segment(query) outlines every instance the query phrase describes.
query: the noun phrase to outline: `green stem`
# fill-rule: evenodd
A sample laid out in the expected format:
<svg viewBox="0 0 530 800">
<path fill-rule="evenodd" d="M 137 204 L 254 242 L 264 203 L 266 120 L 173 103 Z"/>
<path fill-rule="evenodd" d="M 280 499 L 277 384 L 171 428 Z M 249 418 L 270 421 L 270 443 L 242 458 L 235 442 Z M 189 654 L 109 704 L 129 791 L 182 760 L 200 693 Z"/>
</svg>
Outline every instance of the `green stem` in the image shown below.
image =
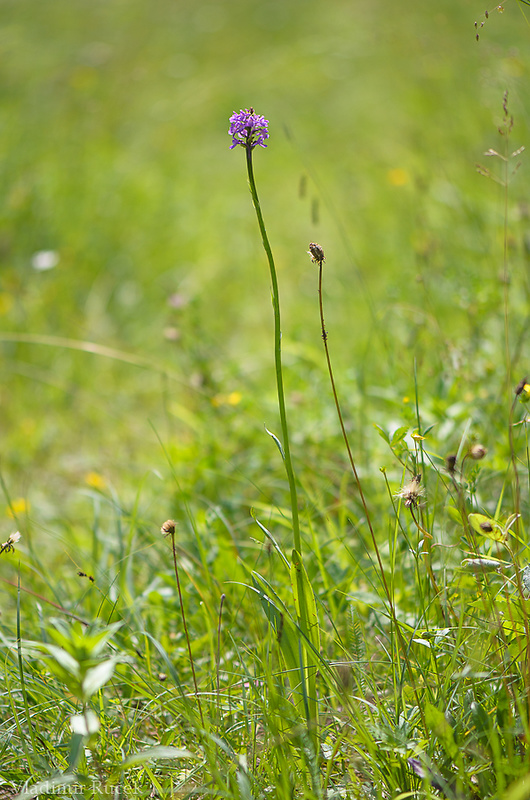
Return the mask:
<svg viewBox="0 0 530 800">
<path fill-rule="evenodd" d="M 281 351 L 281 326 L 279 292 L 275 265 L 261 210 L 254 177 L 252 158 L 252 147 L 247 145 L 246 150 L 249 186 L 262 238 L 263 246 L 267 256 L 270 271 L 272 295 L 272 301 L 274 316 L 275 365 L 278 401 L 283 443 L 283 454 L 290 494 L 294 543 L 294 548 L 301 554 L 301 545 L 296 484 L 290 451 L 282 368 Z"/>
<path fill-rule="evenodd" d="M 190 637 L 187 625 L 179 576 L 175 537 L 175 528 L 170 533 L 174 567 L 174 571 L 176 578 L 181 614 L 188 651 L 196 699 L 203 727 L 204 727 L 204 720 L 202 706 L 200 699 L 194 663 L 191 647 Z"/>
</svg>

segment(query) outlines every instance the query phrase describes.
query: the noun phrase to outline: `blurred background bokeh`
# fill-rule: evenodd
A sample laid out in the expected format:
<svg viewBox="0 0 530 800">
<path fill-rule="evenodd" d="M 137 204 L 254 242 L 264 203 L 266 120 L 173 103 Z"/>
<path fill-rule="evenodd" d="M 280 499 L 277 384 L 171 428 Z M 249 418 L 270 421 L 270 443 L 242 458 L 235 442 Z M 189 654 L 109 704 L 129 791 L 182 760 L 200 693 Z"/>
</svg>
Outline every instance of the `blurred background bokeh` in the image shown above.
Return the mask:
<svg viewBox="0 0 530 800">
<path fill-rule="evenodd" d="M 325 377 L 317 312 L 316 271 L 306 252 L 310 240 L 326 249 L 326 312 L 332 352 L 353 420 L 358 397 L 372 397 L 373 417 L 359 425 L 399 416 L 402 396 L 414 391 L 413 360 L 417 362 L 420 387 L 438 380 L 450 364 L 461 370 L 459 392 L 481 347 L 467 348 L 490 316 L 490 335 L 499 321 L 504 189 L 475 171 L 487 148 L 504 146 L 499 133 L 504 92 L 515 121 L 509 144 L 513 150 L 528 142 L 527 76 L 530 56 L 525 6 L 514 0 L 485 18 L 483 5 L 473 0 L 391 2 L 387 0 L 49 0 L 6 0 L 0 19 L 0 88 L 1 202 L 0 237 L 1 467 L 6 505 L 22 497 L 20 509 L 41 522 L 72 505 L 72 491 L 96 492 L 120 484 L 120 493 L 134 495 L 142 481 L 162 491 L 167 451 L 190 488 L 211 498 L 230 496 L 229 478 L 251 487 L 276 456 L 262 426 L 276 427 L 269 278 L 247 187 L 243 150 L 229 150 L 228 119 L 233 111 L 252 106 L 270 121 L 269 148 L 254 153 L 258 188 L 279 272 L 287 382 L 299 461 L 309 461 L 321 438 L 336 435 L 336 424 Z M 528 166 L 524 162 L 509 191 L 512 256 L 525 265 L 528 209 L 524 202 Z M 495 353 L 483 352 L 484 376 L 495 372 Z"/>
</svg>

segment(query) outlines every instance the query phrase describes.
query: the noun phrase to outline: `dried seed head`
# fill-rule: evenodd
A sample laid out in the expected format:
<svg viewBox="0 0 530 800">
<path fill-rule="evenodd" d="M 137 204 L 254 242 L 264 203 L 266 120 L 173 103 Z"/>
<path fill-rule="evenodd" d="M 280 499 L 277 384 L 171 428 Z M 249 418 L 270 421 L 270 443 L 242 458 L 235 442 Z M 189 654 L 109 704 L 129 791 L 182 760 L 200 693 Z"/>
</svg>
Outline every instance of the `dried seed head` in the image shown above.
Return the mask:
<svg viewBox="0 0 530 800">
<path fill-rule="evenodd" d="M 520 380 L 515 389 L 515 392 L 516 396 L 520 395 L 523 390 L 524 387 L 527 382 L 527 378 L 526 376 Z"/>
<path fill-rule="evenodd" d="M 530 385 L 528 382 L 528 378 L 525 376 L 518 384 L 515 390 L 515 395 L 519 397 L 520 401 L 524 403 L 528 402 L 530 399 Z"/>
<path fill-rule="evenodd" d="M 420 497 L 424 494 L 424 490 L 421 484 L 422 476 L 418 474 L 413 477 L 411 482 L 406 485 L 394 495 L 398 498 L 403 499 L 404 505 L 408 508 L 415 508 L 419 505 Z"/>
<path fill-rule="evenodd" d="M 456 469 L 456 463 L 457 459 L 456 455 L 450 455 L 446 457 L 446 467 L 447 471 L 451 474 L 455 474 L 454 473 Z"/>
<path fill-rule="evenodd" d="M 322 247 L 316 243 L 310 243 L 308 253 L 311 257 L 312 261 L 321 265 L 325 260 L 324 252 Z"/>
<path fill-rule="evenodd" d="M 176 524 L 174 520 L 168 520 L 162 525 L 161 530 L 162 534 L 167 535 L 174 535 L 176 528 Z"/>
<path fill-rule="evenodd" d="M 469 450 L 469 456 L 474 460 L 480 460 L 484 458 L 487 453 L 487 449 L 481 444 L 474 444 Z"/>
<path fill-rule="evenodd" d="M 20 532 L 16 531 L 9 536 L 6 542 L 0 545 L 0 554 L 5 552 L 9 552 L 14 551 L 15 547 L 14 546 L 21 538 Z"/>
</svg>

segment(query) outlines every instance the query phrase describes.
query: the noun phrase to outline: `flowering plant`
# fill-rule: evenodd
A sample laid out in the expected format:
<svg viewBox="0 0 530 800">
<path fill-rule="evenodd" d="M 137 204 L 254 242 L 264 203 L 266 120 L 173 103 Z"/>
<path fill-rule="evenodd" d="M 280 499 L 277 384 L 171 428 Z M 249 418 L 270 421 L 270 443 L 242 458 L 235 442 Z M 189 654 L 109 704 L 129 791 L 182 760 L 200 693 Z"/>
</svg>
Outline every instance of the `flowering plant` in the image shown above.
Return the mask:
<svg viewBox="0 0 530 800">
<path fill-rule="evenodd" d="M 269 137 L 268 126 L 269 122 L 262 116 L 255 113 L 253 107 L 233 113 L 230 119 L 229 133 L 232 137 L 231 150 L 239 144 L 245 148 L 248 178 L 248 182 L 262 240 L 269 264 L 274 321 L 274 345 L 276 376 L 279 412 L 283 441 L 280 446 L 280 451 L 283 458 L 289 485 L 292 515 L 294 549 L 301 554 L 301 543 L 296 482 L 291 458 L 283 381 L 281 350 L 281 323 L 279 291 L 276 269 L 257 192 L 253 166 L 253 150 L 258 145 L 267 148 L 266 141 Z"/>
<path fill-rule="evenodd" d="M 268 121 L 262 116 L 255 113 L 252 107 L 250 109 L 240 110 L 240 112 L 235 112 L 230 118 L 230 122 L 229 133 L 232 137 L 231 149 L 239 145 L 252 149 L 258 145 L 263 147 L 267 147 L 265 140 L 269 138 L 268 127 Z"/>
</svg>

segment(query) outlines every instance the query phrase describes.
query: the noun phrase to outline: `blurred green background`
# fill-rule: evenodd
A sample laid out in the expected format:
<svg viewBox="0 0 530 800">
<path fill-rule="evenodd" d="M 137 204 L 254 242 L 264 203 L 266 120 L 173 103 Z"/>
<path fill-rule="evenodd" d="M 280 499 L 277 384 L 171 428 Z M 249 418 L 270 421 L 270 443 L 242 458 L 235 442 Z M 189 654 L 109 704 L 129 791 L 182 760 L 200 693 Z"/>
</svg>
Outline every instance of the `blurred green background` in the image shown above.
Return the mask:
<svg viewBox="0 0 530 800">
<path fill-rule="evenodd" d="M 277 431 L 268 273 L 247 188 L 243 150 L 229 150 L 228 119 L 233 111 L 252 106 L 270 121 L 269 148 L 254 153 L 258 188 L 279 272 L 287 382 L 297 462 L 319 471 L 318 449 L 336 435 L 337 427 L 324 373 L 317 305 L 316 270 L 306 253 L 309 241 L 318 241 L 326 251 L 325 303 L 331 348 L 355 438 L 372 437 L 371 423 L 403 419 L 402 398 L 414 392 L 414 357 L 420 387 L 452 403 L 466 390 L 480 394 L 475 375 L 483 373 L 485 383 L 502 368 L 493 343 L 501 333 L 503 189 L 475 171 L 488 147 L 501 148 L 502 99 L 506 89 L 515 123 L 509 143 L 513 150 L 528 142 L 528 28 L 522 4 L 507 1 L 504 13 L 492 12 L 476 40 L 474 23 L 484 21 L 482 6 L 473 0 L 395 3 L 384 0 L 242 0 L 206 2 L 199 0 L 10 0 L 3 2 L 0 29 L 0 129 L 2 198 L 0 228 L 1 469 L 6 504 L 41 528 L 59 519 L 73 525 L 86 492 L 111 492 L 130 502 L 147 483 L 147 519 L 163 521 L 169 487 L 164 447 L 188 492 L 213 502 L 245 501 L 273 491 L 278 456 L 262 425 Z M 524 162 L 509 192 L 510 252 L 523 277 L 514 283 L 513 302 L 526 304 L 527 166 Z M 139 363 L 76 350 L 81 342 L 116 349 Z"/>
</svg>

